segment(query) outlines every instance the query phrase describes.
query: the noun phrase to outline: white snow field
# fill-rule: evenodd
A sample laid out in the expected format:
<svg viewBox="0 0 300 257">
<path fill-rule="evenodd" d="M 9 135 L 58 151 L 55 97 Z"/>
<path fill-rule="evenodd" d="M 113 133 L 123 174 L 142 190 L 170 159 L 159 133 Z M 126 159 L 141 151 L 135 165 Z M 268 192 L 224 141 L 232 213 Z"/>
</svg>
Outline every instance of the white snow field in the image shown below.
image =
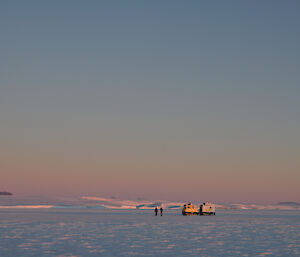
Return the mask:
<svg viewBox="0 0 300 257">
<path fill-rule="evenodd" d="M 77 209 L 12 209 L 0 209 L 0 257 L 25 257 L 32 256 L 36 257 L 51 256 L 67 257 L 122 256 L 267 256 L 300 256 L 300 212 L 296 210 L 219 210 L 216 216 L 182 216 L 179 210 L 166 210 L 163 216 L 154 216 L 153 210 Z"/>
</svg>

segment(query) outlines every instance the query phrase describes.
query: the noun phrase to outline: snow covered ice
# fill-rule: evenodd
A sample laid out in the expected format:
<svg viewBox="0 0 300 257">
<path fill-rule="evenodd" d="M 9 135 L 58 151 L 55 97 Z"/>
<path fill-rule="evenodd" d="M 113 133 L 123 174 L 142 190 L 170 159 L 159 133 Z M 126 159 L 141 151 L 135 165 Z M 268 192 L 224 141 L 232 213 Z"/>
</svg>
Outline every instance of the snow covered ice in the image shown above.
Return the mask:
<svg viewBox="0 0 300 257">
<path fill-rule="evenodd" d="M 166 210 L 163 216 L 154 216 L 153 210 L 69 209 L 0 209 L 0 257 L 50 256 L 69 257 L 115 256 L 300 256 L 300 212 L 296 210 L 219 210 L 216 216 L 182 216 L 179 210 Z"/>
</svg>

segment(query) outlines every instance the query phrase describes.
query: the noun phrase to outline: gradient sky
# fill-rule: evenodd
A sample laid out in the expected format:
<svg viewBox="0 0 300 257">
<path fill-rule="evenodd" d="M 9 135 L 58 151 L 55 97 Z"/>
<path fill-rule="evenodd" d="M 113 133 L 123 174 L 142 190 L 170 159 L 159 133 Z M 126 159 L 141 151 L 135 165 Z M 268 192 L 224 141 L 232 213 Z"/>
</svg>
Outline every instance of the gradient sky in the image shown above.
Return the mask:
<svg viewBox="0 0 300 257">
<path fill-rule="evenodd" d="M 285 1 L 0 1 L 0 190 L 7 190 L 19 195 L 91 195 L 174 200 L 204 200 L 232 202 L 261 202 L 300 201 L 300 1 Z"/>
</svg>

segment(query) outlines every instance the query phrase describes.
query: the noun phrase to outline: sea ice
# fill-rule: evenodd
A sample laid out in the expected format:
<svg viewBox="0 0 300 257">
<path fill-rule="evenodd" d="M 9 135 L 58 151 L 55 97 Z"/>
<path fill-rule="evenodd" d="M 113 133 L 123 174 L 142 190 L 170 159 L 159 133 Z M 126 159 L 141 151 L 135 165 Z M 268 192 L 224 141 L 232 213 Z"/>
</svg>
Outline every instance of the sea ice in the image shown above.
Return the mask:
<svg viewBox="0 0 300 257">
<path fill-rule="evenodd" d="M 0 257 L 58 256 L 62 257 L 125 256 L 300 256 L 300 211 L 226 210 L 219 211 L 216 216 L 182 216 L 178 210 L 166 211 L 164 215 L 155 217 L 153 210 L 119 210 L 69 209 L 3 209 L 0 213 Z"/>
</svg>

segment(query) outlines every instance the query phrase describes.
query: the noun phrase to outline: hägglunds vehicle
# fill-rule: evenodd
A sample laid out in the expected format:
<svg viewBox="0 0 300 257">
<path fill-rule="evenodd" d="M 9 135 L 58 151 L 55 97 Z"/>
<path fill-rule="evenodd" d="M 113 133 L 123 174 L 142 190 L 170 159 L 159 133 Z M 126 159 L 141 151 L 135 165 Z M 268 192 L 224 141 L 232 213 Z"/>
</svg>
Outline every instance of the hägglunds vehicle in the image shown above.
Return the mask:
<svg viewBox="0 0 300 257">
<path fill-rule="evenodd" d="M 194 204 L 193 206 L 190 202 L 187 204 L 185 204 L 182 210 L 182 214 L 185 215 L 198 215 L 199 213 L 197 208 Z"/>
<path fill-rule="evenodd" d="M 206 202 L 200 205 L 198 210 L 196 205 L 191 204 L 191 202 L 187 203 L 189 204 L 184 204 L 182 211 L 182 214 L 185 215 L 215 215 L 215 205 L 209 202 Z"/>
</svg>

